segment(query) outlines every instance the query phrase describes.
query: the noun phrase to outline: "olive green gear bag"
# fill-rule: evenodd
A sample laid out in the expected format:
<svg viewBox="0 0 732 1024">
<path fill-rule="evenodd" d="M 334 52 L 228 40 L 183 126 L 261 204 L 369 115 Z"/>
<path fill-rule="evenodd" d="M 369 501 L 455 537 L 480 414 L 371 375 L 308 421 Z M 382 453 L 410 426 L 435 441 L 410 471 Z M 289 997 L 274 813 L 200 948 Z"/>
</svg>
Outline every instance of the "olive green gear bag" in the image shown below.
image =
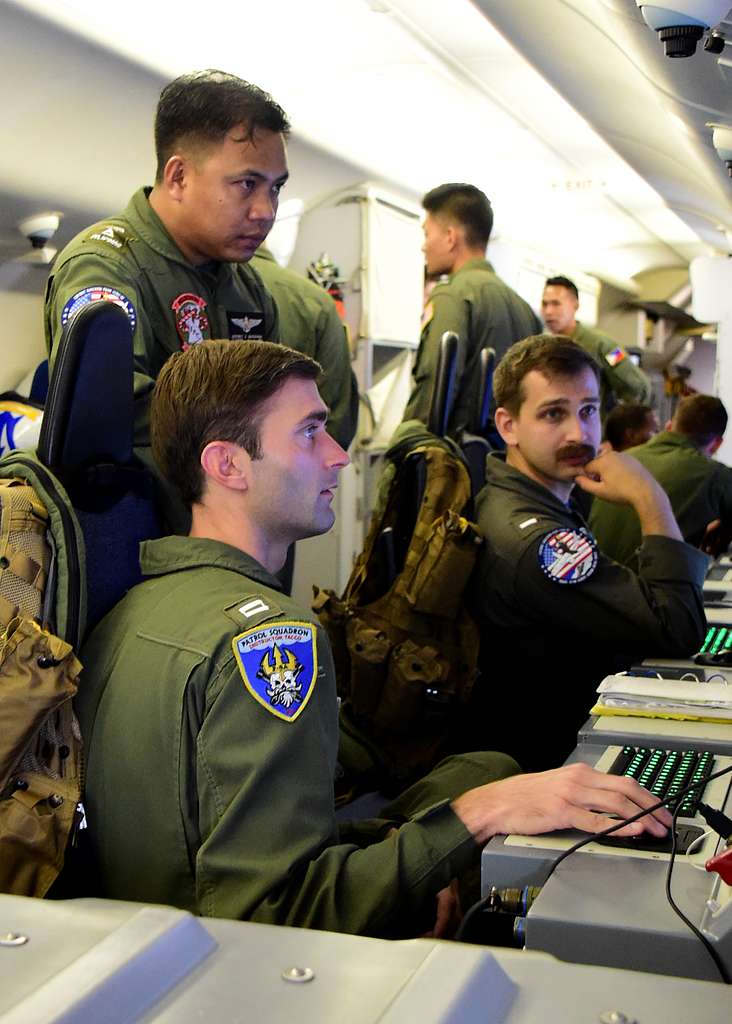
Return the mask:
<svg viewBox="0 0 732 1024">
<path fill-rule="evenodd" d="M 349 777 L 348 751 L 356 744 L 367 751 L 375 768 L 366 784 L 379 786 L 386 792 L 397 790 L 427 770 L 455 746 L 456 732 L 477 675 L 479 639 L 477 626 L 466 606 L 465 592 L 482 540 L 474 523 L 467 517 L 471 509 L 471 487 L 467 468 L 458 449 L 449 442 L 428 436 L 429 440 L 397 453 L 385 471 L 380 509 L 374 516 L 363 550 L 354 567 L 342 597 L 316 587 L 313 607 L 330 637 L 341 703 L 341 762 Z"/>
<path fill-rule="evenodd" d="M 0 892 L 44 897 L 62 870 L 67 849 L 84 817 L 80 801 L 83 779 L 83 754 L 79 727 L 71 706 L 81 667 L 74 654 L 84 627 L 83 541 L 69 499 L 53 474 L 29 453 L 13 453 L 0 461 L 0 722 Z"/>
</svg>

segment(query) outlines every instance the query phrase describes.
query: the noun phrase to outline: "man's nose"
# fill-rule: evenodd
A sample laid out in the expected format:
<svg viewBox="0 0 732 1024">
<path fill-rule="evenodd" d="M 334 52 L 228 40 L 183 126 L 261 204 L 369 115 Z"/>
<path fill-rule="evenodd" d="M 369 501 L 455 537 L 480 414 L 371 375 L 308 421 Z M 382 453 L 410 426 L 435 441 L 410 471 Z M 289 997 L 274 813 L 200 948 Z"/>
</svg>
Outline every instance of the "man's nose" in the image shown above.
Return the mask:
<svg viewBox="0 0 732 1024">
<path fill-rule="evenodd" d="M 347 452 L 336 440 L 326 433 L 325 435 L 328 445 L 326 461 L 328 465 L 339 469 L 344 468 L 351 462 L 350 457 Z"/>
<path fill-rule="evenodd" d="M 255 195 L 249 208 L 248 214 L 250 219 L 257 221 L 274 221 L 276 215 L 278 203 L 276 198 L 271 195 L 268 190 L 263 189 Z"/>
</svg>

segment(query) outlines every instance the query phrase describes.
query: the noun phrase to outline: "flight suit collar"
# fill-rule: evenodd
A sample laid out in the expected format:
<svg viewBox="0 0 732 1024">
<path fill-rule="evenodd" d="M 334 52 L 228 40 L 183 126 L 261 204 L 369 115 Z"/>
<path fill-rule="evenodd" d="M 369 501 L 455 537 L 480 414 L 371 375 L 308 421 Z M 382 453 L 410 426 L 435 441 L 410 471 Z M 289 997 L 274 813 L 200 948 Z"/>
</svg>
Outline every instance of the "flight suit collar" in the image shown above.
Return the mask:
<svg viewBox="0 0 732 1024">
<path fill-rule="evenodd" d="M 585 521 L 575 506 L 571 496 L 568 506 L 559 500 L 550 490 L 506 462 L 504 453 L 492 452 L 486 460 L 486 468 L 485 485 L 490 488 L 497 487 L 536 503 L 537 511 L 547 513 L 553 516 L 567 516 L 568 513 L 576 517 L 583 526 Z"/>
<path fill-rule="evenodd" d="M 194 267 L 184 256 L 165 227 L 163 223 L 148 201 L 153 187 L 146 186 L 137 190 L 132 197 L 123 215 L 129 222 L 134 231 L 145 241 L 147 245 L 166 260 L 178 263 L 204 277 L 208 276 L 215 280 L 223 272 L 229 272 L 229 265 L 214 261 L 201 267 Z"/>
<path fill-rule="evenodd" d="M 451 280 L 466 271 L 478 269 L 482 269 L 493 274 L 495 273 L 494 267 L 492 265 L 487 259 L 479 257 L 469 260 L 458 270 L 449 276 Z"/>
<path fill-rule="evenodd" d="M 142 542 L 140 549 L 140 564 L 143 575 L 147 577 L 166 575 L 171 572 L 210 567 L 221 568 L 237 572 L 251 580 L 261 583 L 267 587 L 281 591 L 281 583 L 250 555 L 230 545 L 212 539 L 173 535 Z"/>
<path fill-rule="evenodd" d="M 700 455 L 703 455 L 688 437 L 676 431 L 661 431 L 640 447 L 646 448 L 663 449 L 677 449 L 681 448 L 690 450 Z"/>
</svg>

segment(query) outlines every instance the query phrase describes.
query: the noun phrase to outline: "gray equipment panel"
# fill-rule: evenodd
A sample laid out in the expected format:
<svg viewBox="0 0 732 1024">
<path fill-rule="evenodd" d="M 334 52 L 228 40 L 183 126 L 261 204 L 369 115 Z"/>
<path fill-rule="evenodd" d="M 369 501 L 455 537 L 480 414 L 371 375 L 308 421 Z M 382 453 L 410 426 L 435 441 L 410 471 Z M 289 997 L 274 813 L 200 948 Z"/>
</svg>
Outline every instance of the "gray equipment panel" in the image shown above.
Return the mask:
<svg viewBox="0 0 732 1024">
<path fill-rule="evenodd" d="M 483 895 L 492 887 L 544 886 L 528 912 L 525 931 L 527 949 L 547 951 L 565 960 L 719 981 L 719 975 L 706 949 L 674 913 L 666 899 L 664 886 L 669 857 L 668 853 L 618 849 L 593 843 L 566 859 L 544 885 L 548 870 L 560 854 L 582 836 L 579 832 L 570 832 L 531 837 L 495 837 L 483 850 L 481 871 Z M 684 913 L 711 941 L 728 969 L 732 974 L 732 891 L 717 875 L 704 871 L 705 860 L 724 849 L 724 843 L 712 834 L 689 856 L 677 857 L 673 870 L 672 893 Z M 583 742 L 570 759 L 606 769 L 615 756 L 607 747 Z M 704 801 L 732 813 L 728 776 L 709 784 Z M 642 744 L 663 747 L 665 742 L 646 736 Z M 715 770 L 731 764 L 729 757 L 719 757 Z"/>
<path fill-rule="evenodd" d="M 63 903 L 0 895 L 0 1021 L 4 1024 L 76 1024 L 100 1021 L 110 1024 L 192 1024 L 196 1022 L 298 1024 L 515 1024 L 632 1024 L 668 1024 L 668 1020 L 692 1020 L 697 1024 L 715 1024 L 729 1018 L 729 992 L 720 985 L 559 962 L 548 955 L 424 940 L 396 942 L 212 919 L 197 919 L 173 909 L 86 899 Z"/>
</svg>

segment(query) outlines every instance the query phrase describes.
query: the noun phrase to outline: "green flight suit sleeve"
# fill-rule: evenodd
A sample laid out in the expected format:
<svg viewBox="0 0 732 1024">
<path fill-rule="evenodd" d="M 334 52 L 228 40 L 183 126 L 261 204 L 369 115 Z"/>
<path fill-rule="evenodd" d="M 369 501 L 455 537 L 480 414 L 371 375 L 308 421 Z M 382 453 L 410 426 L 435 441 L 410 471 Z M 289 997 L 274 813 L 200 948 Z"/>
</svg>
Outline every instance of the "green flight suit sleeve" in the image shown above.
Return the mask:
<svg viewBox="0 0 732 1024">
<path fill-rule="evenodd" d="M 455 298 L 447 289 L 438 286 L 433 291 L 425 310 L 425 319 L 415 363 L 412 373 L 414 383 L 403 416 L 403 420 L 416 419 L 426 424 L 429 418 L 432 396 L 439 358 L 441 338 L 445 331 L 454 331 L 467 344 L 470 326 L 470 311 L 468 303 L 464 300 Z M 456 390 L 459 391 L 463 367 L 459 366 Z"/>
<path fill-rule="evenodd" d="M 88 287 L 101 286 L 112 288 L 122 293 L 135 308 L 136 324 L 133 337 L 134 355 L 135 434 L 135 445 L 149 445 L 149 404 L 154 381 L 149 364 L 148 353 L 154 346 L 151 326 L 134 281 L 117 262 L 101 254 L 86 252 L 70 258 L 50 278 L 46 290 L 44 316 L 46 344 L 52 366 L 55 360 L 62 333 L 62 314 L 65 306 L 76 294 Z M 172 338 L 170 343 L 174 345 L 178 339 Z"/>
<path fill-rule="evenodd" d="M 608 361 L 608 355 L 616 350 L 619 346 L 609 339 L 601 337 L 599 341 L 598 359 L 600 363 L 603 376 L 607 385 L 617 400 L 641 404 L 647 404 L 651 397 L 651 388 L 649 380 L 645 374 L 632 360 L 627 354 L 618 362 L 614 365 Z"/>
<path fill-rule="evenodd" d="M 595 638 L 605 649 L 612 648 L 625 654 L 641 653 L 646 656 L 686 657 L 698 650 L 704 639 L 706 625 L 701 589 L 708 564 L 708 557 L 683 542 L 657 535 L 644 537 L 639 552 L 638 574 L 597 552 L 597 564 L 593 573 L 578 583 L 562 584 L 546 576 L 540 567 L 539 548 L 547 532 L 536 532 L 516 564 L 516 596 L 519 606 L 525 607 L 546 626 L 555 625 L 559 636 L 570 634 L 577 629 L 585 640 Z"/>
<path fill-rule="evenodd" d="M 230 660 L 209 683 L 206 712 L 196 739 L 195 814 L 201 839 L 195 858 L 197 905 L 201 914 L 370 935 L 413 935 L 432 924 L 435 894 L 478 857 L 479 848 L 445 800 L 423 811 L 388 838 L 362 848 L 353 843 L 339 843 L 333 816 L 332 776 L 317 706 L 305 706 L 298 719 L 287 723 L 261 707 L 244 686 L 235 664 Z M 315 692 L 310 700 L 335 699 L 324 677 L 322 697 Z"/>
<path fill-rule="evenodd" d="M 316 349 L 314 358 L 320 363 L 324 371 L 319 386 L 321 396 L 329 408 L 327 428 L 330 434 L 344 449 L 348 448 L 356 432 L 359 408 L 359 395 L 356 379 L 352 369 L 347 333 L 334 302 L 323 306 L 317 320 L 315 329 Z"/>
</svg>

